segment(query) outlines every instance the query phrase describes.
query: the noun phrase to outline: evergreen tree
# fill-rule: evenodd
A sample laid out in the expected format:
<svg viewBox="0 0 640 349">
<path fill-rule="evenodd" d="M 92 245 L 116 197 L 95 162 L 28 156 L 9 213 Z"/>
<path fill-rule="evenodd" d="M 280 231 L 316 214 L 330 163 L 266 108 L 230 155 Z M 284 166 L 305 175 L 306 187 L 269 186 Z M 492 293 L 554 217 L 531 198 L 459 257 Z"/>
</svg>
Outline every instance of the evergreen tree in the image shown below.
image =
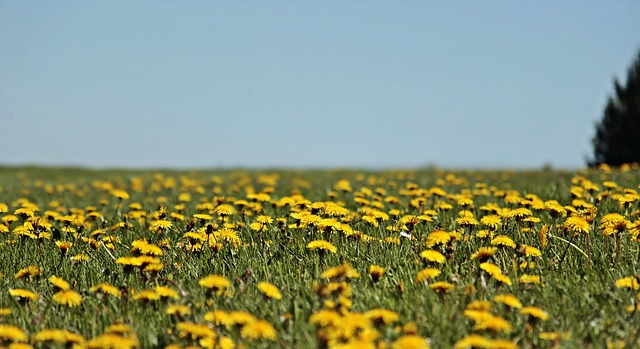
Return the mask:
<svg viewBox="0 0 640 349">
<path fill-rule="evenodd" d="M 616 166 L 626 163 L 640 162 L 640 51 L 633 65 L 628 69 L 626 85 L 622 86 L 617 79 L 614 81 L 615 95 L 609 98 L 601 120 L 596 126 L 596 133 L 593 139 L 594 156 L 589 165 L 594 166 L 604 163 L 609 165 Z"/>
</svg>

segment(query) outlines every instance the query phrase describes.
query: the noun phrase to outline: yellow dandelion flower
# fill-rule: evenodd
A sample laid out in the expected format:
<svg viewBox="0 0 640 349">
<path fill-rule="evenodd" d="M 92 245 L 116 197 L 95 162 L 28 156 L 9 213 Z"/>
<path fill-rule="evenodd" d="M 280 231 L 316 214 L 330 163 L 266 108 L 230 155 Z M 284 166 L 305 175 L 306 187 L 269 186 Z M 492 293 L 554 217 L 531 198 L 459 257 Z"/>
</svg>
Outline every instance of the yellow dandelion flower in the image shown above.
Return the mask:
<svg viewBox="0 0 640 349">
<path fill-rule="evenodd" d="M 507 275 L 501 274 L 496 274 L 492 275 L 492 278 L 500 282 L 508 285 L 512 285 L 512 283 L 510 279 Z"/>
<path fill-rule="evenodd" d="M 228 216 L 232 215 L 236 213 L 236 211 L 231 205 L 227 204 L 219 204 L 213 211 L 214 213 L 219 215 L 222 216 Z"/>
<path fill-rule="evenodd" d="M 143 290 L 138 292 L 135 292 L 132 297 L 133 300 L 148 301 L 155 301 L 160 300 L 161 297 L 159 293 L 154 290 L 148 289 L 147 290 Z"/>
<path fill-rule="evenodd" d="M 468 197 L 461 197 L 459 198 L 458 198 L 456 203 L 458 206 L 465 207 L 473 207 L 474 203 L 473 199 Z"/>
<path fill-rule="evenodd" d="M 476 252 L 472 254 L 470 258 L 473 260 L 477 259 L 481 261 L 485 261 L 493 257 L 497 251 L 497 247 L 480 247 Z"/>
<path fill-rule="evenodd" d="M 341 314 L 334 310 L 322 309 L 312 314 L 309 319 L 309 323 L 315 325 L 323 327 L 331 326 L 335 326 L 341 321 Z"/>
<path fill-rule="evenodd" d="M 601 223 L 599 227 L 601 229 L 603 229 L 603 235 L 610 235 L 617 232 L 618 233 L 624 231 L 630 223 L 625 217 L 617 213 L 611 213 L 606 215 L 601 219 Z"/>
<path fill-rule="evenodd" d="M 518 278 L 518 282 L 520 283 L 527 284 L 535 284 L 540 285 L 541 283 L 541 277 L 537 275 L 533 275 L 523 274 Z"/>
<path fill-rule="evenodd" d="M 381 308 L 376 308 L 368 311 L 364 313 L 366 317 L 370 319 L 374 323 L 378 323 L 386 325 L 396 322 L 400 320 L 400 315 L 393 311 L 387 309 Z"/>
<path fill-rule="evenodd" d="M 433 290 L 438 293 L 448 293 L 454 290 L 455 290 L 455 285 L 447 282 L 442 281 L 440 282 L 435 282 L 429 285 L 429 287 Z"/>
<path fill-rule="evenodd" d="M 480 264 L 480 268 L 492 276 L 497 275 L 501 275 L 502 273 L 499 267 L 495 264 L 489 262 L 485 262 Z"/>
<path fill-rule="evenodd" d="M 510 323 L 505 319 L 497 315 L 489 314 L 490 315 L 478 320 L 474 326 L 473 330 L 478 331 L 489 330 L 487 331 L 509 333 L 512 331 L 512 327 Z"/>
<path fill-rule="evenodd" d="M 209 325 L 190 322 L 179 322 L 176 326 L 179 336 L 183 338 L 186 337 L 193 339 L 212 338 L 216 338 L 216 333 Z"/>
<path fill-rule="evenodd" d="M 178 299 L 179 297 L 178 293 L 173 289 L 171 287 L 163 286 L 156 286 L 154 290 L 159 295 L 161 299 L 170 298 L 174 299 Z"/>
<path fill-rule="evenodd" d="M 75 307 L 80 305 L 82 298 L 76 291 L 72 290 L 64 290 L 66 291 L 61 291 L 54 294 L 53 293 L 52 300 L 55 302 L 62 305 L 70 307 Z"/>
<path fill-rule="evenodd" d="M 210 275 L 200 280 L 199 281 L 199 285 L 211 291 L 221 295 L 223 291 L 227 289 L 231 286 L 231 282 L 223 276 L 217 275 Z"/>
<path fill-rule="evenodd" d="M 24 331 L 17 326 L 11 325 L 0 324 L 0 342 L 6 341 L 15 342 L 25 342 L 29 339 Z"/>
<path fill-rule="evenodd" d="M 90 258 L 87 254 L 81 253 L 71 257 L 71 259 L 72 261 L 77 262 L 86 262 L 90 260 Z"/>
<path fill-rule="evenodd" d="M 229 313 L 229 320 L 231 325 L 244 325 L 252 322 L 257 321 L 256 317 L 250 313 L 245 311 L 233 311 Z"/>
<path fill-rule="evenodd" d="M 512 308 L 518 308 L 516 309 L 522 308 L 522 304 L 517 297 L 511 294 L 499 294 L 499 295 L 494 296 L 493 301 L 504 304 Z"/>
<path fill-rule="evenodd" d="M 232 320 L 231 316 L 229 312 L 222 310 L 218 309 L 206 313 L 204 316 L 204 320 L 208 322 L 212 323 L 217 326 L 224 326 L 228 328 L 232 326 L 234 322 Z"/>
<path fill-rule="evenodd" d="M 278 288 L 274 285 L 270 283 L 266 282 L 262 281 L 264 282 L 259 282 L 257 287 L 266 297 L 274 299 L 279 300 L 283 297 L 282 296 Z"/>
<path fill-rule="evenodd" d="M 564 221 L 563 225 L 566 229 L 575 233 L 583 233 L 587 234 L 590 230 L 590 225 L 584 218 L 577 216 L 570 216 Z"/>
<path fill-rule="evenodd" d="M 73 243 L 68 241 L 56 241 L 56 244 L 62 253 L 63 254 L 67 253 L 73 246 Z"/>
<path fill-rule="evenodd" d="M 39 298 L 37 294 L 31 291 L 23 289 L 10 289 L 9 292 L 10 295 L 17 298 L 21 301 L 34 301 L 38 299 Z"/>
<path fill-rule="evenodd" d="M 5 341 L 12 342 L 24 342 L 28 341 L 28 336 L 23 330 L 16 326 L 7 324 L 0 324 L 0 343 Z"/>
<path fill-rule="evenodd" d="M 165 219 L 159 219 L 151 222 L 151 227 L 152 231 L 161 230 L 165 230 L 170 228 L 174 225 L 173 224 L 172 222 Z"/>
<path fill-rule="evenodd" d="M 133 349 L 139 347 L 139 341 L 137 336 L 124 336 L 117 334 L 106 333 L 88 341 L 87 344 L 88 348 L 93 349 L 104 349 L 108 348 L 129 349 Z"/>
<path fill-rule="evenodd" d="M 136 240 L 131 243 L 132 247 L 130 251 L 133 254 L 149 255 L 158 256 L 162 256 L 163 252 L 161 248 L 156 245 L 149 243 L 145 240 Z"/>
<path fill-rule="evenodd" d="M 532 215 L 532 211 L 526 208 L 521 207 L 509 211 L 506 216 L 508 217 L 506 218 L 514 218 L 518 220 L 521 220 L 527 217 Z"/>
<path fill-rule="evenodd" d="M 495 245 L 511 247 L 512 248 L 516 248 L 516 244 L 514 243 L 512 239 L 505 235 L 499 235 L 497 236 L 491 240 L 491 244 L 495 246 Z"/>
<path fill-rule="evenodd" d="M 351 192 L 353 190 L 351 185 L 349 181 L 344 179 L 340 180 L 334 184 L 334 189 L 337 191 L 347 192 Z"/>
<path fill-rule="evenodd" d="M 483 313 L 489 313 L 492 307 L 492 303 L 490 301 L 478 300 L 473 300 L 475 301 L 471 301 L 465 308 L 465 311 L 471 311 L 470 315 L 477 311 Z M 468 317 L 473 319 L 473 316 L 468 316 Z M 466 312 L 465 315 L 466 317 Z"/>
<path fill-rule="evenodd" d="M 14 212 L 14 215 L 22 217 L 24 219 L 31 217 L 34 217 L 35 213 L 33 209 L 23 207 L 18 209 L 17 208 Z"/>
<path fill-rule="evenodd" d="M 45 329 L 36 333 L 33 338 L 35 342 L 50 342 L 58 344 L 66 344 L 70 347 L 74 347 L 74 344 L 78 346 L 82 347 L 85 342 L 84 336 L 74 333 L 67 330 L 57 329 Z"/>
<path fill-rule="evenodd" d="M 386 269 L 382 267 L 377 265 L 370 265 L 369 272 L 369 273 L 372 278 L 373 282 L 378 282 L 385 273 Z"/>
<path fill-rule="evenodd" d="M 265 215 L 261 215 L 256 218 L 257 223 L 258 222 L 264 224 L 272 224 L 274 220 L 273 219 L 272 217 Z"/>
<path fill-rule="evenodd" d="M 492 348 L 492 340 L 484 337 L 478 334 L 471 334 L 457 341 L 454 345 L 454 349 L 480 348 Z"/>
<path fill-rule="evenodd" d="M 414 335 L 404 335 L 395 340 L 391 345 L 391 349 L 428 349 L 430 348 L 429 344 L 425 338 L 420 336 Z"/>
<path fill-rule="evenodd" d="M 11 308 L 0 308 L 0 316 L 7 316 L 12 314 L 13 312 Z"/>
<path fill-rule="evenodd" d="M 15 275 L 15 279 L 28 278 L 32 278 L 32 277 L 36 278 L 41 277 L 43 273 L 41 269 L 38 267 L 34 265 L 21 269 Z"/>
<path fill-rule="evenodd" d="M 111 191 L 111 195 L 114 197 L 119 199 L 120 200 L 126 200 L 130 198 L 129 194 L 125 191 L 123 190 L 119 190 L 115 189 Z"/>
<path fill-rule="evenodd" d="M 542 254 L 540 250 L 538 248 L 524 244 L 521 244 L 519 252 L 522 254 L 527 257 L 531 256 L 532 257 L 540 257 Z"/>
<path fill-rule="evenodd" d="M 70 289 L 70 285 L 68 282 L 61 278 L 54 275 L 48 278 L 49 282 L 56 288 L 65 291 Z"/>
<path fill-rule="evenodd" d="M 132 257 L 121 257 L 116 260 L 116 264 L 120 264 L 125 266 L 134 267 L 139 267 L 143 269 L 149 265 L 156 264 L 161 264 L 160 259 L 150 256 L 142 255 L 144 256 Z"/>
<path fill-rule="evenodd" d="M 177 304 L 175 304 L 167 307 L 165 311 L 165 314 L 170 315 L 176 315 L 182 317 L 189 315 L 191 315 L 191 309 L 189 306 Z"/>
<path fill-rule="evenodd" d="M 633 276 L 629 276 L 631 277 L 626 277 L 618 279 L 615 282 L 616 287 L 619 288 L 629 288 L 634 290 L 638 290 L 640 287 L 638 282 L 638 278 L 637 278 Z"/>
<path fill-rule="evenodd" d="M 481 218 L 480 223 L 484 226 L 490 229 L 495 231 L 496 230 L 502 226 L 502 219 L 500 216 L 496 215 L 488 215 Z"/>
<path fill-rule="evenodd" d="M 323 251 L 328 251 L 333 253 L 337 253 L 337 249 L 334 245 L 327 241 L 323 240 L 314 240 L 316 241 L 312 241 L 307 244 L 306 248 L 310 250 L 315 250 L 317 249 Z"/>
<path fill-rule="evenodd" d="M 245 324 L 242 328 L 240 332 L 241 337 L 246 339 L 253 340 L 259 340 L 263 339 L 276 341 L 277 337 L 277 333 L 275 329 L 271 323 L 267 321 L 263 320 L 258 320 Z"/>
<path fill-rule="evenodd" d="M 443 230 L 435 230 L 430 233 L 427 237 L 426 246 L 428 248 L 432 248 L 433 246 L 440 245 L 446 245 L 451 241 L 452 237 L 449 233 Z"/>
<path fill-rule="evenodd" d="M 539 319 L 543 321 L 544 321 L 548 320 L 549 316 L 549 314 L 545 311 L 538 307 L 533 306 L 529 306 L 521 309 L 520 309 L 519 313 L 524 315 L 528 315 L 533 318 Z"/>
<path fill-rule="evenodd" d="M 352 279 L 359 278 L 360 274 L 347 263 L 345 264 L 325 270 L 320 277 L 322 278 L 326 278 L 334 280 L 344 278 L 348 279 Z"/>
<path fill-rule="evenodd" d="M 107 283 L 101 283 L 90 288 L 89 291 L 93 293 L 95 293 L 108 294 L 116 297 L 120 297 L 121 293 L 119 289 L 118 288 Z"/>
<path fill-rule="evenodd" d="M 322 213 L 323 213 L 329 216 L 346 216 L 350 214 L 350 211 L 342 206 L 338 204 L 331 201 L 327 202 L 326 201 L 324 207 L 322 207 Z"/>
<path fill-rule="evenodd" d="M 444 264 L 446 261 L 446 259 L 444 255 L 438 251 L 434 250 L 425 250 L 420 253 L 420 257 L 430 262 L 432 262 L 440 264 Z"/>
<path fill-rule="evenodd" d="M 425 268 L 418 272 L 418 273 L 415 280 L 417 283 L 422 283 L 435 278 L 441 274 L 441 271 L 437 269 L 433 268 Z"/>
<path fill-rule="evenodd" d="M 268 226 L 266 224 L 259 222 L 254 222 L 250 224 L 250 229 L 257 232 L 265 232 L 268 230 Z"/>
<path fill-rule="evenodd" d="M 490 309 L 468 309 L 464 310 L 463 315 L 467 318 L 472 320 L 476 322 L 479 322 L 489 317 L 493 316 L 493 314 L 488 310 Z M 477 306 L 481 306 L 480 304 Z"/>
</svg>

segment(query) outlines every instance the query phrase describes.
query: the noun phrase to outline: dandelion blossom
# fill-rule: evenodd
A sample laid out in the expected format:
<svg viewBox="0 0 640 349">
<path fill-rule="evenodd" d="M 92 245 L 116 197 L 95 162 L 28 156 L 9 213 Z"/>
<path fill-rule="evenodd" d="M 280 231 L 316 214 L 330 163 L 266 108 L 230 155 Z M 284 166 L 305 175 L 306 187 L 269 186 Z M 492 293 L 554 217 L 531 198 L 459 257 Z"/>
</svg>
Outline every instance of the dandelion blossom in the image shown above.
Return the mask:
<svg viewBox="0 0 640 349">
<path fill-rule="evenodd" d="M 400 315 L 393 311 L 387 309 L 381 308 L 375 308 L 377 309 L 372 309 L 366 312 L 365 315 L 368 318 L 374 323 L 379 323 L 387 325 L 400 320 Z"/>
<path fill-rule="evenodd" d="M 432 248 L 433 246 L 440 245 L 446 245 L 451 241 L 452 237 L 449 233 L 443 230 L 436 230 L 428 234 L 426 243 L 426 247 L 428 248 Z"/>
<path fill-rule="evenodd" d="M 501 317 L 496 315 L 491 314 L 483 318 L 476 322 L 472 330 L 486 330 L 496 332 L 510 333 L 512 331 L 512 327 L 510 323 L 505 319 Z"/>
<path fill-rule="evenodd" d="M 23 289 L 10 289 L 9 292 L 10 295 L 19 299 L 19 300 L 24 302 L 29 301 L 34 301 L 38 299 L 38 295 L 35 293 L 31 291 Z"/>
<path fill-rule="evenodd" d="M 438 293 L 448 293 L 454 290 L 456 286 L 450 283 L 441 281 L 442 282 L 436 282 L 429 285 L 429 287 L 433 290 Z"/>
<path fill-rule="evenodd" d="M 7 324 L 0 324 L 0 342 L 10 341 L 11 342 L 25 342 L 29 339 L 26 334 L 23 330 L 16 326 Z"/>
<path fill-rule="evenodd" d="M 589 233 L 590 229 L 590 225 L 584 218 L 577 216 L 570 216 L 564 221 L 563 225 L 566 229 L 575 233 Z"/>
<path fill-rule="evenodd" d="M 119 289 L 118 288 L 107 283 L 101 283 L 99 284 L 94 286 L 89 289 L 89 291 L 93 293 L 108 294 L 115 297 L 120 297 L 121 293 Z"/>
<path fill-rule="evenodd" d="M 428 280 L 434 279 L 435 278 L 441 274 L 441 271 L 437 269 L 433 268 L 425 268 L 417 273 L 415 281 L 419 283 L 425 282 Z"/>
<path fill-rule="evenodd" d="M 471 259 L 473 260 L 478 259 L 481 261 L 485 261 L 493 257 L 497 251 L 497 247 L 480 247 L 476 252 L 471 255 Z"/>
<path fill-rule="evenodd" d="M 170 315 L 175 315 L 181 317 L 187 316 L 192 314 L 190 306 L 178 304 L 174 304 L 167 307 L 165 311 L 165 314 Z"/>
<path fill-rule="evenodd" d="M 270 283 L 266 282 L 260 282 L 257 287 L 267 298 L 271 298 L 274 299 L 279 300 L 283 297 L 282 296 L 278 288 L 274 285 Z"/>
<path fill-rule="evenodd" d="M 225 290 L 231 286 L 231 282 L 226 278 L 222 276 L 218 275 L 209 275 L 199 281 L 199 285 L 219 295 Z"/>
<path fill-rule="evenodd" d="M 549 314 L 545 311 L 538 307 L 533 306 L 529 306 L 521 309 L 520 309 L 519 313 L 524 315 L 528 315 L 534 318 L 544 321 L 548 320 L 549 316 Z"/>
<path fill-rule="evenodd" d="M 310 250 L 315 250 L 317 249 L 323 251 L 328 251 L 332 253 L 336 253 L 337 249 L 334 245 L 327 241 L 323 240 L 314 240 L 316 241 L 312 241 L 307 244 L 306 248 Z"/>
<path fill-rule="evenodd" d="M 425 250 L 420 253 L 420 257 L 430 262 L 432 262 L 440 264 L 444 264 L 446 260 L 445 256 L 441 253 L 439 251 L 433 250 Z"/>
<path fill-rule="evenodd" d="M 345 264 L 325 270 L 320 277 L 325 278 L 332 279 L 332 280 L 345 278 L 346 279 L 352 279 L 359 278 L 360 274 L 347 263 Z"/>
<path fill-rule="evenodd" d="M 392 349 L 429 349 L 430 347 L 426 339 L 420 336 L 414 335 L 405 335 L 400 337 L 390 345 Z"/>
<path fill-rule="evenodd" d="M 68 282 L 61 278 L 54 275 L 48 278 L 49 282 L 56 288 L 60 290 L 65 291 L 70 289 L 70 285 Z"/>
<path fill-rule="evenodd" d="M 639 286 L 638 279 L 633 276 L 629 276 L 631 277 L 626 277 L 619 279 L 615 280 L 615 284 L 617 288 L 627 288 L 635 290 L 637 290 L 640 288 Z"/>
<path fill-rule="evenodd" d="M 499 235 L 492 239 L 491 244 L 495 246 L 496 245 L 505 246 L 513 248 L 516 248 L 516 244 L 514 243 L 512 239 L 505 235 Z"/>
<path fill-rule="evenodd" d="M 380 279 L 384 274 L 386 270 L 382 267 L 377 265 L 370 265 L 369 272 L 369 273 L 372 278 L 374 282 L 378 282 Z"/>
<path fill-rule="evenodd" d="M 75 307 L 81 304 L 82 298 L 76 291 L 72 290 L 67 290 L 65 291 L 61 291 L 56 293 L 52 296 L 52 300 L 57 303 L 63 305 L 70 307 Z"/>
<path fill-rule="evenodd" d="M 502 273 L 499 267 L 495 264 L 489 262 L 485 262 L 480 264 L 480 268 L 492 276 L 502 274 Z"/>
<path fill-rule="evenodd" d="M 532 275 L 524 274 L 519 277 L 518 282 L 526 284 L 535 284 L 539 285 L 541 284 L 541 280 L 540 276 L 536 275 Z"/>
<path fill-rule="evenodd" d="M 277 336 L 277 332 L 271 323 L 267 321 L 263 320 L 257 320 L 252 322 L 245 324 L 242 328 L 240 332 L 241 337 L 251 340 L 258 340 L 262 339 L 271 340 L 276 340 Z"/>
<path fill-rule="evenodd" d="M 522 244 L 519 252 L 527 257 L 531 256 L 532 257 L 540 257 L 542 254 L 540 250 L 538 248 L 524 244 Z"/>
<path fill-rule="evenodd" d="M 512 308 L 516 308 L 518 309 L 522 308 L 522 304 L 517 297 L 511 294 L 498 294 L 500 295 L 496 295 L 493 299 L 495 302 L 502 303 Z"/>
</svg>

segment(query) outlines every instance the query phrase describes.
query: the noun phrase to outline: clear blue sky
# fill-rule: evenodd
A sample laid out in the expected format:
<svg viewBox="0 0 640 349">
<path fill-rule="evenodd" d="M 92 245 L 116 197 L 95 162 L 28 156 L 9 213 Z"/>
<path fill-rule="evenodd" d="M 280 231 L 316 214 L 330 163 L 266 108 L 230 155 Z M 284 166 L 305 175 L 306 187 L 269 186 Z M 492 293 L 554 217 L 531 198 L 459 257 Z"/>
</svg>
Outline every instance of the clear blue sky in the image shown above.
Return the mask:
<svg viewBox="0 0 640 349">
<path fill-rule="evenodd" d="M 622 80 L 640 47 L 640 2 L 635 0 L 601 1 L 215 1 L 6 1 L 0 3 L 0 164 L 79 165 L 93 167 L 414 167 L 426 165 L 473 168 L 488 167 L 533 168 L 548 164 L 558 168 L 582 168 L 591 152 L 591 139 L 616 76 Z"/>
</svg>

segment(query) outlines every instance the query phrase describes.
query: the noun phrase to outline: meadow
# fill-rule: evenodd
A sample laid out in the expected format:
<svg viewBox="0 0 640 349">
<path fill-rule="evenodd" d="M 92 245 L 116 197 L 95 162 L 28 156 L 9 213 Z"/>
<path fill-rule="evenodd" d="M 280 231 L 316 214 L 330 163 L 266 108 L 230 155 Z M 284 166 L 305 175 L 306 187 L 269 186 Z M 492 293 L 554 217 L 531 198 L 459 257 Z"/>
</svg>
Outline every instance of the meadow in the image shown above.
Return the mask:
<svg viewBox="0 0 640 349">
<path fill-rule="evenodd" d="M 600 348 L 640 348 L 640 271 L 640 172 L 635 165 L 568 171 L 445 171 L 436 169 L 372 171 L 325 170 L 109 171 L 38 168 L 0 168 L 0 348 Z"/>
</svg>

